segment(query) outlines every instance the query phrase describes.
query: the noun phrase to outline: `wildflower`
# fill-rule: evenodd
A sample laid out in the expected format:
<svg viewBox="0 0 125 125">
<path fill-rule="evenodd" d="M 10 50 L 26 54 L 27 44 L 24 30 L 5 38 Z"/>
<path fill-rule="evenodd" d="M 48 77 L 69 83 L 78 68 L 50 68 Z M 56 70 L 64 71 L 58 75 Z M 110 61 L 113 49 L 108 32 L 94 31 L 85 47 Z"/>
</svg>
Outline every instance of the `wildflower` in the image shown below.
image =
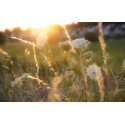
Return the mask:
<svg viewBox="0 0 125 125">
<path fill-rule="evenodd" d="M 66 51 L 69 51 L 67 50 L 71 49 L 71 47 L 68 41 L 64 41 L 66 42 L 61 42 L 60 41 L 59 46 Z"/>
<path fill-rule="evenodd" d="M 22 85 L 22 82 L 25 81 L 29 81 L 33 79 L 33 77 L 28 74 L 23 74 L 22 76 L 17 78 L 13 81 L 11 82 L 11 86 L 14 87 L 20 85 Z"/>
<path fill-rule="evenodd" d="M 88 60 L 92 58 L 93 54 L 94 53 L 90 51 L 85 53 L 84 53 L 83 57 L 87 59 Z"/>
<path fill-rule="evenodd" d="M 48 87 L 48 85 L 41 80 L 26 73 L 24 74 L 20 77 L 16 78 L 15 80 L 11 82 L 11 86 L 13 87 L 17 86 L 22 85 L 24 81 L 33 81 L 35 83 L 40 83 L 42 87 Z"/>
<path fill-rule="evenodd" d="M 28 81 L 32 79 L 33 79 L 33 77 L 26 73 L 21 76 L 22 81 Z"/>
<path fill-rule="evenodd" d="M 87 44 L 88 43 L 87 40 L 84 39 L 84 38 L 80 38 L 72 41 L 73 42 L 73 46 L 77 48 L 81 46 L 83 46 Z"/>
<path fill-rule="evenodd" d="M 20 76 L 19 78 L 17 78 L 13 81 L 11 82 L 11 86 L 14 87 L 22 84 L 22 80 Z"/>
<path fill-rule="evenodd" d="M 66 79 L 70 81 L 70 80 L 73 81 L 75 79 L 76 75 L 74 71 L 66 71 L 65 75 L 64 73 Z"/>
<path fill-rule="evenodd" d="M 97 64 L 93 64 L 91 65 L 86 69 L 87 73 L 87 74 L 91 79 L 98 80 L 103 77 L 102 76 L 101 68 L 96 65 Z"/>
<path fill-rule="evenodd" d="M 40 33 L 39 33 L 36 39 L 37 43 L 37 45 L 42 47 L 42 45 L 43 47 L 46 42 L 48 37 L 46 33 L 42 32 Z"/>
</svg>

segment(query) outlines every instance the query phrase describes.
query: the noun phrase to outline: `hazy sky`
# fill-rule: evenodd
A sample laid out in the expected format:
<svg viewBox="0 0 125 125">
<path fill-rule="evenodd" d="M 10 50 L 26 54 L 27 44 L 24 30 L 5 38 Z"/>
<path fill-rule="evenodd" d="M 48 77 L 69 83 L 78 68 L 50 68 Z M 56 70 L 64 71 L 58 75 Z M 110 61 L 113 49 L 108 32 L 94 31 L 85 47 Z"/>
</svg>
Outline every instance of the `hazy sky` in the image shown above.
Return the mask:
<svg viewBox="0 0 125 125">
<path fill-rule="evenodd" d="M 116 9 L 120 0 L 116 2 L 115 0 L 114 4 L 112 1 L 107 0 L 103 1 L 97 0 L 88 0 L 86 2 L 83 0 L 0 0 L 0 29 L 11 28 L 11 27 L 20 26 L 23 28 L 30 27 L 42 27 L 48 25 L 52 23 L 56 23 L 63 24 L 73 22 L 93 22 L 104 21 L 108 22 L 117 21 L 119 22 L 124 17 L 123 14 L 124 4 L 121 4 L 119 9 Z M 96 8 L 95 5 L 94 7 L 95 2 L 99 3 Z M 114 5 L 112 6 L 112 8 L 110 4 Z"/>
<path fill-rule="evenodd" d="M 70 9 L 68 5 L 71 3 L 66 4 L 64 1 L 56 0 L 0 0 L 0 29 L 3 29 L 17 26 L 21 26 L 23 28 L 30 27 L 28 26 L 36 27 L 40 27 L 48 25 L 52 23 L 56 23 L 63 24 L 67 23 L 72 22 L 73 15 L 72 14 L 67 12 L 67 10 L 71 10 Z"/>
</svg>

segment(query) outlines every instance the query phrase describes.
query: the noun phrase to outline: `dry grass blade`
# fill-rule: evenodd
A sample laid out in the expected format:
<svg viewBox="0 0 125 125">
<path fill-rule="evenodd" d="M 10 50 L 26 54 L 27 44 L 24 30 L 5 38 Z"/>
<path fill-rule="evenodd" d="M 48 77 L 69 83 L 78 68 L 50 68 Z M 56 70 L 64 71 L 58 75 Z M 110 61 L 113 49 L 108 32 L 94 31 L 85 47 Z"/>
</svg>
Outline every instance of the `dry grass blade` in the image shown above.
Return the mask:
<svg viewBox="0 0 125 125">
<path fill-rule="evenodd" d="M 104 67 L 104 68 L 106 75 L 108 75 L 108 71 L 107 62 L 107 56 L 106 52 L 107 54 L 106 50 L 106 46 L 103 33 L 102 22 L 99 22 L 98 24 L 99 30 L 99 35 L 100 33 L 99 38 L 99 39 L 102 51 L 103 55 Z"/>
<path fill-rule="evenodd" d="M 11 66 L 11 69 L 10 70 L 14 77 L 15 77 L 15 75 L 14 71 L 12 67 L 13 67 L 13 62 L 10 58 L 9 54 L 0 48 L 0 53 L 5 56 L 5 57 L 8 61 L 10 66 Z M 6 68 L 10 69 L 7 67 L 6 67 Z"/>
<path fill-rule="evenodd" d="M 68 34 L 68 29 L 67 31 L 66 26 L 63 26 L 63 28 L 68 39 L 69 44 L 71 47 L 73 52 L 76 53 L 75 49 L 73 45 L 72 40 L 69 33 Z"/>
</svg>

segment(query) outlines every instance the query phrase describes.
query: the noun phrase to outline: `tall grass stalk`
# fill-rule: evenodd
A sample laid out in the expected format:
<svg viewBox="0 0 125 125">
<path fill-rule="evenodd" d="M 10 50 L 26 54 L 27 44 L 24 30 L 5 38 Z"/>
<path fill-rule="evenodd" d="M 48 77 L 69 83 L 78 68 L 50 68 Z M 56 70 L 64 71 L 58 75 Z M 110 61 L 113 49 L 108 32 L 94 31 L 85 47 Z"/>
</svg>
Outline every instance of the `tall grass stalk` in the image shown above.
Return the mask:
<svg viewBox="0 0 125 125">
<path fill-rule="evenodd" d="M 56 75 L 57 74 L 55 70 L 52 66 L 51 63 L 46 55 L 44 54 L 43 56 L 45 60 L 46 61 L 51 73 L 52 76 L 52 73 L 55 77 Z"/>
<path fill-rule="evenodd" d="M 33 43 L 19 38 L 15 37 L 11 37 L 11 39 L 18 40 L 23 43 L 30 45 L 33 47 L 33 53 L 35 54 L 33 54 L 36 67 L 36 76 L 39 81 L 38 82 L 39 86 L 40 84 L 39 71 L 39 66 L 36 55 L 35 47 L 38 48 L 40 47 L 38 47 Z M 43 83 L 44 83 L 44 82 L 43 81 Z"/>
<path fill-rule="evenodd" d="M 118 82 L 112 70 L 110 69 L 111 72 L 114 78 L 116 84 L 115 93 L 114 91 L 114 95 L 115 97 L 118 91 L 119 87 L 119 86 Z"/>
<path fill-rule="evenodd" d="M 61 94 L 58 88 L 58 87 L 60 84 L 62 80 L 62 76 L 55 76 L 57 77 L 53 77 L 52 82 L 51 92 L 49 94 L 48 101 L 53 102 L 57 102 L 61 101 L 61 97 L 60 96 Z"/>
<path fill-rule="evenodd" d="M 24 40 L 20 38 L 15 37 L 11 37 L 11 39 L 21 41 L 19 42 L 26 43 L 27 44 L 36 46 L 34 43 Z"/>
<path fill-rule="evenodd" d="M 53 54 L 53 53 L 48 42 L 47 41 L 47 46 L 49 50 L 47 51 L 50 52 L 50 56 L 53 58 L 51 59 L 54 63 L 56 68 L 54 70 L 54 68 L 53 68 L 51 63 L 46 55 L 44 55 L 45 59 L 48 63 L 48 65 L 50 68 L 50 69 L 54 75 L 55 77 L 57 74 L 56 69 L 58 70 L 58 66 Z"/>
<path fill-rule="evenodd" d="M 39 80 L 39 65 L 37 60 L 36 53 L 34 45 L 31 46 L 33 46 L 33 50 L 34 56 L 33 54 L 34 58 L 34 59 L 36 67 L 36 76 Z M 39 83 L 40 85 L 40 80 Z"/>
<path fill-rule="evenodd" d="M 63 26 L 64 31 L 66 36 L 67 36 L 69 44 L 70 45 L 73 52 L 76 53 L 76 51 L 73 45 L 72 40 L 70 34 L 69 34 L 67 29 L 66 26 Z"/>
<path fill-rule="evenodd" d="M 10 58 L 9 54 L 8 53 L 4 51 L 0 48 L 0 53 L 3 54 L 8 61 L 10 66 L 11 66 L 10 70 L 13 75 L 14 79 L 15 78 L 15 74 L 13 68 L 13 62 Z"/>
<path fill-rule="evenodd" d="M 107 75 L 108 75 L 108 71 L 107 62 L 107 57 L 106 46 L 104 38 L 102 24 L 103 26 L 102 22 L 100 22 L 98 23 L 99 31 L 99 39 L 102 51 L 103 57 L 104 66 L 104 70 L 106 74 Z"/>
<path fill-rule="evenodd" d="M 87 74 L 85 73 L 83 74 L 85 87 L 86 98 L 87 102 L 90 102 L 91 100 L 91 93 L 89 89 L 89 86 L 87 80 Z"/>
<path fill-rule="evenodd" d="M 100 97 L 100 102 L 103 102 L 104 101 L 105 91 L 104 82 L 102 77 L 101 79 L 99 79 L 97 80 L 99 89 Z"/>
<path fill-rule="evenodd" d="M 98 23 L 99 31 L 99 40 L 102 51 L 103 56 L 104 70 L 106 76 L 106 78 L 109 72 L 108 69 L 107 65 L 108 67 L 107 61 L 107 57 L 106 46 L 103 33 L 103 29 L 102 26 L 103 26 L 102 22 L 100 22 Z M 99 80 L 98 81 L 99 91 L 101 95 L 100 101 L 103 101 L 104 99 L 104 88 L 105 90 L 104 86 L 104 82 L 103 78 Z"/>
</svg>

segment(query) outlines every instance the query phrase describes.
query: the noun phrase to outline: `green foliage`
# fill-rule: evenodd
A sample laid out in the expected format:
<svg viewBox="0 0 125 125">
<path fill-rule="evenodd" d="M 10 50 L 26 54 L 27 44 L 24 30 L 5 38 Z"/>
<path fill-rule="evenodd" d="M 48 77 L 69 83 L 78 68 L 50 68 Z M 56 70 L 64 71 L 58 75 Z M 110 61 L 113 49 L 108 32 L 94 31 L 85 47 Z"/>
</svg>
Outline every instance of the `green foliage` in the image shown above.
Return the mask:
<svg viewBox="0 0 125 125">
<path fill-rule="evenodd" d="M 54 44 L 46 45 L 44 48 L 40 49 L 35 48 L 36 52 L 36 56 L 39 66 L 39 78 L 49 85 L 52 88 L 54 85 L 53 91 L 56 87 L 55 96 L 56 97 L 50 96 L 57 99 L 54 100 L 59 100 L 56 98 L 60 98 L 59 101 L 82 101 L 80 102 L 87 101 L 100 101 L 100 93 L 98 89 L 98 85 L 97 81 L 93 80 L 87 76 L 87 85 L 85 82 L 86 78 L 83 73 L 83 67 L 87 67 L 95 62 L 99 67 L 103 67 L 103 62 L 102 51 L 99 43 L 91 43 L 88 50 L 83 51 L 80 49 L 76 50 L 77 54 L 70 51 L 65 52 L 63 49 L 61 49 L 57 43 Z M 34 60 L 34 56 L 33 49 L 32 45 L 20 43 L 21 44 L 17 43 L 13 44 L 9 44 L 3 45 L 0 47 L 6 52 L 7 52 L 13 64 L 12 66 L 9 66 L 8 60 L 0 53 L 0 100 L 2 101 L 49 101 L 45 95 L 44 100 L 39 99 L 39 95 L 41 98 L 41 93 L 47 94 L 47 92 L 41 88 L 33 85 L 29 87 L 29 84 L 34 83 L 34 81 L 27 81 L 23 83 L 23 86 L 19 86 L 15 88 L 12 88 L 11 83 L 16 78 L 20 78 L 23 74 L 27 73 L 31 75 L 36 77 L 36 65 Z M 125 40 L 119 41 L 114 40 L 106 42 L 107 48 L 107 52 L 108 66 L 110 70 L 110 74 L 109 74 L 108 78 L 104 79 L 104 81 L 108 81 L 110 83 L 110 87 L 107 89 L 106 87 L 104 101 L 125 101 L 124 94 L 124 87 L 125 81 L 120 82 L 117 78 L 119 72 L 124 71 L 122 64 L 125 58 Z M 55 84 L 57 83 L 52 79 L 57 77 L 56 74 L 61 78 L 61 83 L 59 83 L 58 88 Z M 119 87 L 116 93 L 116 79 L 118 82 Z M 14 78 L 13 75 L 11 71 L 10 72 L 10 67 L 13 69 L 15 76 Z M 52 70 L 50 68 L 54 69 L 55 74 L 52 74 Z M 45 54 L 48 60 L 45 60 L 44 56 Z M 48 65 L 50 62 L 51 66 Z M 90 53 L 92 55 L 90 58 Z M 89 59 L 87 58 L 89 54 Z M 35 83 L 38 81 L 36 79 Z M 54 92 L 50 94 L 52 95 L 54 93 Z M 41 54 L 44 53 L 44 55 Z"/>
</svg>

